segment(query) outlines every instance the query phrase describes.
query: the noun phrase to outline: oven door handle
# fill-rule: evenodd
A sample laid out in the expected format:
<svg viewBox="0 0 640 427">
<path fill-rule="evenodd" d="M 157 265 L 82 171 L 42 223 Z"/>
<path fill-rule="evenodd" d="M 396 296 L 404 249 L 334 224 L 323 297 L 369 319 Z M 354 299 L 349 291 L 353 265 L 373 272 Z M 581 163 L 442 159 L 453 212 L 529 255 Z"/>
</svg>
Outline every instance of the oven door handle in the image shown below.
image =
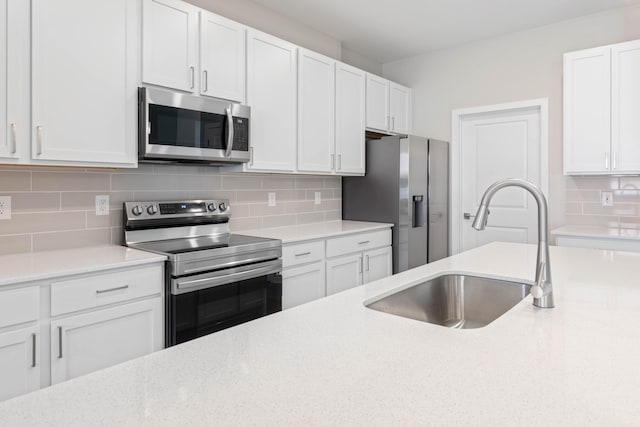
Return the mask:
<svg viewBox="0 0 640 427">
<path fill-rule="evenodd" d="M 260 264 L 258 267 L 254 266 L 248 270 L 246 267 L 241 267 L 219 271 L 200 279 L 174 279 L 172 282 L 172 294 L 176 295 L 207 288 L 210 288 L 274 273 L 279 273 L 282 269 L 282 263 L 280 259 Z"/>
</svg>

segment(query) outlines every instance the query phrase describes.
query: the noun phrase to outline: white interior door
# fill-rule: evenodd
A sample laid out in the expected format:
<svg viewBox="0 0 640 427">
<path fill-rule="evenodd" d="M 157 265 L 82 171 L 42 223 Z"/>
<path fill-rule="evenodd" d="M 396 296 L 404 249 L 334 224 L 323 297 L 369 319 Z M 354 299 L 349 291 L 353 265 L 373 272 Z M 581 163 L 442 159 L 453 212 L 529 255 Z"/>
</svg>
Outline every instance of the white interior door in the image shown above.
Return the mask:
<svg viewBox="0 0 640 427">
<path fill-rule="evenodd" d="M 460 249 L 463 251 L 495 241 L 533 243 L 537 241 L 537 204 L 529 193 L 520 188 L 505 188 L 496 193 L 490 204 L 490 213 L 486 229 L 480 233 L 472 228 L 472 222 L 485 190 L 495 181 L 505 178 L 524 178 L 544 188 L 542 176 L 541 133 L 541 109 L 536 107 L 519 109 L 496 110 L 471 114 L 462 117 L 460 124 L 460 143 L 459 147 L 460 201 Z"/>
</svg>

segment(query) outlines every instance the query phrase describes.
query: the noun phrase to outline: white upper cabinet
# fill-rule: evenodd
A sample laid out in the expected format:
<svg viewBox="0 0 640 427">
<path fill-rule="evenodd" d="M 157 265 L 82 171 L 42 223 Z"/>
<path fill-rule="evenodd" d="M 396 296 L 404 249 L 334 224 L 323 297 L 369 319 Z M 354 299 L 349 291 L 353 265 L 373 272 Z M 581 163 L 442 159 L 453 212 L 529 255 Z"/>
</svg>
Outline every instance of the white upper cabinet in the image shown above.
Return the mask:
<svg viewBox="0 0 640 427">
<path fill-rule="evenodd" d="M 139 2 L 127 0 L 33 0 L 31 13 L 32 49 L 32 98 L 31 156 L 34 163 L 84 165 L 93 166 L 135 166 L 137 161 L 136 148 L 138 57 Z"/>
<path fill-rule="evenodd" d="M 341 174 L 365 174 L 365 94 L 366 72 L 339 62 L 336 65 L 335 88 L 335 105 L 336 115 L 335 119 L 336 173 Z"/>
<path fill-rule="evenodd" d="M 568 53 L 564 57 L 564 174 L 640 174 L 640 91 L 640 40 L 628 42 Z"/>
<path fill-rule="evenodd" d="M 611 53 L 612 86 L 611 101 L 611 119 L 613 164 L 612 164 L 613 172 L 617 173 L 632 172 L 637 174 L 640 170 L 640 40 L 612 46 Z"/>
<path fill-rule="evenodd" d="M 304 49 L 299 49 L 298 72 L 298 170 L 309 172 L 331 172 L 335 165 L 334 123 L 335 113 L 335 60 Z"/>
<path fill-rule="evenodd" d="M 143 53 L 142 78 L 143 82 L 190 92 L 195 92 L 196 88 L 198 23 L 198 8 L 187 3 L 177 0 L 143 0 Z"/>
<path fill-rule="evenodd" d="M 609 47 L 604 47 L 565 54 L 564 59 L 564 161 L 565 173 L 593 173 L 610 171 L 611 160 L 610 145 L 610 108 L 611 102 L 610 79 L 610 51 Z"/>
<path fill-rule="evenodd" d="M 385 79 L 372 74 L 367 74 L 366 83 L 366 127 L 376 130 L 387 131 L 389 128 L 389 81 Z"/>
<path fill-rule="evenodd" d="M 3 163 L 17 163 L 21 160 L 28 161 L 29 153 L 28 147 L 29 141 L 29 106 L 28 102 L 29 86 L 29 33 L 30 9 L 29 2 L 22 0 L 0 0 L 0 158 Z"/>
<path fill-rule="evenodd" d="M 390 116 L 389 131 L 396 133 L 407 134 L 411 132 L 411 90 L 408 88 L 395 83 L 391 82 L 389 88 L 390 93 L 389 98 L 390 105 L 389 112 Z"/>
<path fill-rule="evenodd" d="M 201 9 L 200 14 L 200 94 L 208 96 L 222 98 L 241 103 L 245 102 L 246 36 L 246 28 L 240 24 Z"/>
<path fill-rule="evenodd" d="M 247 102 L 251 108 L 250 132 L 251 136 L 250 148 L 251 152 L 251 160 L 248 166 L 248 170 L 293 172 L 296 168 L 297 75 L 296 66 L 297 49 L 295 45 L 256 30 L 247 30 Z"/>
</svg>

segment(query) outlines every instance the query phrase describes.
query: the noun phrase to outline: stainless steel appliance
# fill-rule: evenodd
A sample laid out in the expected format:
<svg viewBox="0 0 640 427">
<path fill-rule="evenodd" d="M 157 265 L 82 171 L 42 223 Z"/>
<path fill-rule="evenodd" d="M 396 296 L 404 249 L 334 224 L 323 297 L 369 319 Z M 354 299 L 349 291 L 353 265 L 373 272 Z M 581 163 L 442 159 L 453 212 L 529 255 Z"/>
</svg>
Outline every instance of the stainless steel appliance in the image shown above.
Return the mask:
<svg viewBox="0 0 640 427">
<path fill-rule="evenodd" d="M 203 162 L 213 164 L 227 164 L 247 162 L 250 158 L 249 145 L 249 133 L 250 107 L 217 99 L 200 97 L 152 88 L 141 87 L 138 91 L 139 99 L 139 160 L 143 162 Z"/>
<path fill-rule="evenodd" d="M 190 201 L 124 202 L 124 233 L 126 245 L 130 247 L 166 255 L 165 291 L 166 347 L 177 344 L 282 310 L 281 256 L 282 252 L 280 240 L 230 234 L 228 223 L 231 211 L 228 200 L 188 200 Z"/>
<path fill-rule="evenodd" d="M 385 222 L 394 224 L 392 232 L 393 256 L 393 269 L 395 274 L 448 256 L 449 154 L 449 144 L 445 142 L 413 136 L 390 136 L 379 139 L 367 139 L 366 144 L 366 175 L 362 177 L 344 177 L 342 181 L 343 219 Z"/>
</svg>

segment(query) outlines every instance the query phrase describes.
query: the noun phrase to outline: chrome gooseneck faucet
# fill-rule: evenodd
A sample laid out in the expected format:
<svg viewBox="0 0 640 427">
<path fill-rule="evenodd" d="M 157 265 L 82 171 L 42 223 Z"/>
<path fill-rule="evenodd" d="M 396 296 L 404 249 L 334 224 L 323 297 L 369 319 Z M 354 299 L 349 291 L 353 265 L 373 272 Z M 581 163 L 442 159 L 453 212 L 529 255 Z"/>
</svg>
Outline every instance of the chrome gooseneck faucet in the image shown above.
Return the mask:
<svg viewBox="0 0 640 427">
<path fill-rule="evenodd" d="M 485 192 L 483 196 L 474 221 L 472 225 L 474 229 L 481 231 L 485 229 L 489 213 L 488 207 L 493 196 L 496 192 L 503 188 L 513 186 L 520 187 L 526 190 L 533 195 L 537 203 L 538 209 L 538 241 L 537 260 L 535 285 L 531 288 L 530 293 L 534 297 L 533 305 L 542 308 L 554 308 L 553 291 L 549 260 L 547 213 L 547 204 L 546 199 L 540 188 L 527 180 L 515 178 L 510 178 L 498 181 L 491 185 Z"/>
</svg>

